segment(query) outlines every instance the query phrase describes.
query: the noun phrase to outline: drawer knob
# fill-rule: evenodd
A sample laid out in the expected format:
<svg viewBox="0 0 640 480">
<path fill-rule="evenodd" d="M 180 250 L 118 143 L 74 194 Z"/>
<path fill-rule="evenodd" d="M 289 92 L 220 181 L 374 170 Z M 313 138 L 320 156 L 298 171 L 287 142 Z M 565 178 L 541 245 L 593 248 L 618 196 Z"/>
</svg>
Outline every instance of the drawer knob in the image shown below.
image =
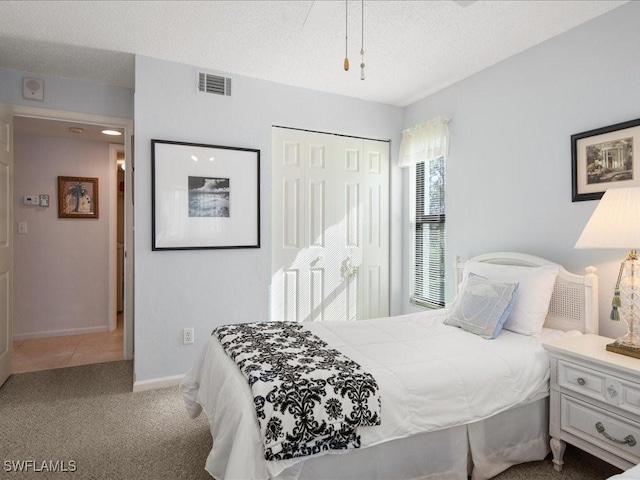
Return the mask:
<svg viewBox="0 0 640 480">
<path fill-rule="evenodd" d="M 636 442 L 635 438 L 631 435 L 626 436 L 623 441 L 610 436 L 605 430 L 605 428 L 601 422 L 597 422 L 595 425 L 597 431 L 609 440 L 619 444 L 626 444 L 631 447 L 635 446 L 637 442 Z"/>
<path fill-rule="evenodd" d="M 586 380 L 584 378 L 580 377 L 577 378 L 577 383 L 582 386 L 586 384 Z"/>
</svg>

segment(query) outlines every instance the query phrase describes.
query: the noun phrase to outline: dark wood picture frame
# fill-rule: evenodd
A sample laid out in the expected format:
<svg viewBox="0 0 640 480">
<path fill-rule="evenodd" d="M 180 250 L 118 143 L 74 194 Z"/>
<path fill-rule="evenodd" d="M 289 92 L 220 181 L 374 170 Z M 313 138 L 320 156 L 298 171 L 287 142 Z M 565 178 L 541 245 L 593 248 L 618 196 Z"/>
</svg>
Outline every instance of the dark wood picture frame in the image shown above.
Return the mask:
<svg viewBox="0 0 640 480">
<path fill-rule="evenodd" d="M 628 121 L 580 133 L 571 135 L 572 176 L 572 202 L 600 199 L 609 187 L 615 188 L 640 186 L 640 158 L 635 158 L 640 147 L 640 119 Z"/>
<path fill-rule="evenodd" d="M 151 139 L 152 203 L 152 250 L 186 250 L 209 249 L 260 248 L 260 150 L 256 149 Z"/>
<path fill-rule="evenodd" d="M 80 177 L 58 176 L 58 218 L 99 218 L 99 179 L 91 177 Z"/>
</svg>

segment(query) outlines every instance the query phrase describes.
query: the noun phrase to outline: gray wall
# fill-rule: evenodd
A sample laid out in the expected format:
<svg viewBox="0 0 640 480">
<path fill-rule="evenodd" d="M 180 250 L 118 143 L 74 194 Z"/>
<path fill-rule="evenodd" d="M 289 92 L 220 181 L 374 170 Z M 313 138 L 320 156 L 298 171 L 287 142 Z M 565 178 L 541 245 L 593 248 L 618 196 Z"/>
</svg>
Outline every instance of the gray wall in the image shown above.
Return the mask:
<svg viewBox="0 0 640 480">
<path fill-rule="evenodd" d="M 122 87 L 105 85 L 79 80 L 56 77 L 0 68 L 0 103 L 75 112 L 123 118 L 133 118 L 133 90 Z M 44 80 L 44 101 L 25 100 L 22 96 L 23 77 L 32 77 Z"/>
<path fill-rule="evenodd" d="M 266 320 L 269 315 L 269 298 L 271 247 L 271 126 L 278 125 L 391 140 L 391 163 L 396 164 L 402 121 L 402 109 L 233 75 L 233 97 L 199 93 L 195 90 L 196 67 L 144 57 L 136 57 L 135 128 L 135 238 L 135 380 L 140 381 L 181 374 L 189 369 L 215 326 L 227 323 Z M 228 250 L 151 251 L 151 153 L 150 142 L 151 138 L 261 149 L 261 249 Z M 396 315 L 401 309 L 401 174 L 395 165 L 391 173 L 392 218 L 391 309 Z M 196 345 L 182 345 L 183 327 L 195 327 Z"/>
<path fill-rule="evenodd" d="M 640 2 L 631 2 L 623 6 L 498 64 L 407 107 L 404 112 L 404 129 L 438 115 L 450 117 L 451 146 L 447 166 L 446 212 L 447 216 L 447 265 L 452 265 L 457 254 L 464 258 L 493 251 L 519 251 L 551 259 L 580 274 L 590 263 L 598 267 L 600 280 L 600 333 L 615 338 L 624 332 L 624 324 L 608 321 L 611 298 L 619 264 L 626 252 L 603 250 L 574 250 L 573 246 L 596 205 L 596 201 L 571 203 L 571 164 L 570 135 L 640 117 Z M 404 312 L 413 310 L 408 301 L 408 276 L 404 275 Z M 450 267 L 447 282 L 447 300 L 452 300 L 453 284 Z M 409 237 L 405 234 L 404 265 L 409 265 L 408 249 Z M 408 173 L 404 177 L 405 206 L 408 201 Z M 408 232 L 408 214 L 404 214 L 403 232 Z"/>
<path fill-rule="evenodd" d="M 14 223 L 27 221 L 28 233 L 19 235 L 14 228 L 14 337 L 19 338 L 86 333 L 109 330 L 108 294 L 110 198 L 116 194 L 115 187 L 110 180 L 112 171 L 109 144 L 72 139 L 16 134 L 14 156 Z M 57 176 L 78 176 L 99 178 L 99 219 L 74 219 L 58 218 Z M 22 197 L 29 194 L 49 194 L 50 206 L 46 208 L 23 205 Z"/>
</svg>

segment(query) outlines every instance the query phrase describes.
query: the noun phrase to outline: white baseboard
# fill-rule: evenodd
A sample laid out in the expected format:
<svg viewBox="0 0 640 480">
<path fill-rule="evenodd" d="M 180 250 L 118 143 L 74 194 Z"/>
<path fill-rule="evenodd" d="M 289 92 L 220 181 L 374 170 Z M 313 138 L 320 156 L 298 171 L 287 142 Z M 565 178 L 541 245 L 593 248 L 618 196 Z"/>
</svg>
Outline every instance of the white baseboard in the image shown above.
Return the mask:
<svg viewBox="0 0 640 480">
<path fill-rule="evenodd" d="M 135 381 L 133 385 L 133 392 L 140 392 L 150 390 L 158 389 L 175 386 L 179 385 L 185 375 L 181 374 L 182 375 L 177 375 L 152 379 L 148 380 L 139 381 Z"/>
<path fill-rule="evenodd" d="M 108 332 L 108 326 L 100 326 L 96 327 L 86 327 L 70 329 L 54 330 L 19 334 L 15 334 L 11 337 L 14 341 L 18 341 L 36 338 L 63 336 L 85 334 Z"/>
</svg>

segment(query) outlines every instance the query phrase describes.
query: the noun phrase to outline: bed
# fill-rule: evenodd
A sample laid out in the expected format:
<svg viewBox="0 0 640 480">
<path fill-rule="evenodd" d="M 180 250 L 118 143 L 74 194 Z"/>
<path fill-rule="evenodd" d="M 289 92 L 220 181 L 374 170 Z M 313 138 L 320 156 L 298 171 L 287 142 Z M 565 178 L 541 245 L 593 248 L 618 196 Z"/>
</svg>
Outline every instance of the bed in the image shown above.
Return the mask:
<svg viewBox="0 0 640 480">
<path fill-rule="evenodd" d="M 640 465 L 637 465 L 619 474 L 609 477 L 608 480 L 640 480 Z"/>
<path fill-rule="evenodd" d="M 549 451 L 548 434 L 548 359 L 541 342 L 561 336 L 597 332 L 597 280 L 594 269 L 589 268 L 586 275 L 576 275 L 547 260 L 523 254 L 499 253 L 475 257 L 464 263 L 456 261 L 455 280 L 462 298 L 469 277 L 499 271 L 518 271 L 520 276 L 543 270 L 554 272 L 545 305 L 544 326 L 536 336 L 504 329 L 491 341 L 462 328 L 446 325 L 454 305 L 441 310 L 356 322 L 329 322 L 305 324 L 304 328 L 359 364 L 376 379 L 380 389 L 382 425 L 358 427 L 362 448 L 324 452 L 316 455 L 273 461 L 266 461 L 251 389 L 235 363 L 225 352 L 219 340 L 214 335 L 190 372 L 185 376 L 181 388 L 189 414 L 194 417 L 204 411 L 209 420 L 214 445 L 204 467 L 215 479 L 254 478 L 295 479 L 389 478 L 466 479 L 469 474 L 476 480 L 489 479 L 514 464 L 543 459 Z M 525 277 L 515 284 L 522 294 L 531 282 Z M 527 297 L 523 294 L 510 304 L 516 310 Z"/>
</svg>

